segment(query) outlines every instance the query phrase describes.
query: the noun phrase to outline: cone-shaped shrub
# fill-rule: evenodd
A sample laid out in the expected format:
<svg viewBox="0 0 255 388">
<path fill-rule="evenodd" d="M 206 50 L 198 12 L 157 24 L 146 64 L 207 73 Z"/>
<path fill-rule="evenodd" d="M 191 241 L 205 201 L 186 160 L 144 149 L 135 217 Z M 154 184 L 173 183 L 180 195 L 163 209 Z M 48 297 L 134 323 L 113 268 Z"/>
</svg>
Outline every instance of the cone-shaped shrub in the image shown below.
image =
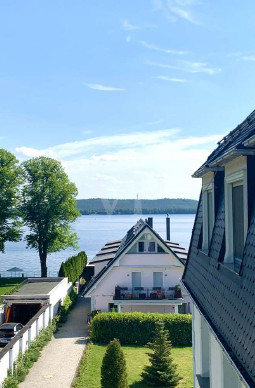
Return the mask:
<svg viewBox="0 0 255 388">
<path fill-rule="evenodd" d="M 176 387 L 178 383 L 182 378 L 178 376 L 177 370 L 177 366 L 173 363 L 173 359 L 171 355 L 172 348 L 171 343 L 168 339 L 168 332 L 164 328 L 164 323 L 161 321 L 157 321 L 156 326 L 155 333 L 153 342 L 148 343 L 148 347 L 152 349 L 152 353 L 148 353 L 149 357 L 150 365 L 145 366 L 142 376 L 143 380 L 147 385 L 161 387 Z"/>
<path fill-rule="evenodd" d="M 127 383 L 127 379 L 126 364 L 123 352 L 121 348 L 119 340 L 115 339 L 108 344 L 102 363 L 101 372 L 101 388 L 126 388 L 128 387 Z"/>
</svg>

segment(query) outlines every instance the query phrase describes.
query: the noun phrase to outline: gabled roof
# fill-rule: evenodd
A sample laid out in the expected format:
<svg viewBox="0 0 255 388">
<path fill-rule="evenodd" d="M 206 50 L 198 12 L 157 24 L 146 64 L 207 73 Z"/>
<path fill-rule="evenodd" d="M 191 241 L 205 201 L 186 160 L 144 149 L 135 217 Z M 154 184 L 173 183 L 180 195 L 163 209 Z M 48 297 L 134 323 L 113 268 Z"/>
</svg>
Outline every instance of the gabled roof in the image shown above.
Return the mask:
<svg viewBox="0 0 255 388">
<path fill-rule="evenodd" d="M 161 242 L 176 258 L 183 265 L 185 265 L 187 257 L 188 252 L 177 243 L 172 242 L 163 240 L 161 236 L 143 220 L 141 219 L 133 226 L 132 226 L 122 240 L 115 241 L 106 243 L 105 245 L 98 253 L 90 262 L 89 264 L 93 264 L 105 262 L 106 264 L 104 268 L 95 276 L 88 282 L 84 291 L 84 295 L 94 286 L 103 275 L 108 270 L 127 248 L 131 246 L 134 240 L 147 228 L 157 237 Z"/>
<path fill-rule="evenodd" d="M 206 172 L 210 170 L 216 170 L 220 165 L 222 161 L 226 160 L 230 160 L 235 157 L 241 155 L 255 155 L 255 138 L 252 139 L 252 141 L 247 143 L 247 140 L 252 138 L 255 134 L 255 109 L 246 119 L 227 135 L 220 141 L 218 142 L 218 146 L 209 156 L 206 161 L 193 175 L 193 177 L 200 177 Z"/>
<path fill-rule="evenodd" d="M 255 156 L 247 156 L 248 184 L 248 202 L 249 222 L 242 263 L 242 267 L 239 274 L 233 271 L 224 263 L 225 247 L 225 206 L 224 183 L 224 172 L 220 171 L 216 172 L 214 177 L 216 198 L 215 203 L 215 222 L 208 254 L 201 251 L 201 239 L 203 231 L 203 207 L 201 195 L 199 202 L 190 245 L 187 262 L 182 280 L 194 302 L 216 335 L 237 369 L 246 381 L 249 387 L 255 387 L 255 254 L 255 193 L 253 184 L 255 180 Z M 255 141 L 255 110 L 244 122 L 227 136 L 223 140 L 195 175 L 199 176 L 205 166 L 225 157 L 233 151 L 253 145 Z"/>
</svg>

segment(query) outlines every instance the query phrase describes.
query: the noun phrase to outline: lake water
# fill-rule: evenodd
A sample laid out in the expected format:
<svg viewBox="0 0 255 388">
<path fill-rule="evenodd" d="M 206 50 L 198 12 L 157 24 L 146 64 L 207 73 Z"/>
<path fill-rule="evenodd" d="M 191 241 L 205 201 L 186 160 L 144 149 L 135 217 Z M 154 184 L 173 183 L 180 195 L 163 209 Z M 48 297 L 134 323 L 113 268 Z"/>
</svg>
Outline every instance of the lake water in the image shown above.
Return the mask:
<svg viewBox="0 0 255 388">
<path fill-rule="evenodd" d="M 79 250 L 84 250 L 87 254 L 88 258 L 92 259 L 95 255 L 107 241 L 115 240 L 123 238 L 127 231 L 141 218 L 153 217 L 153 228 L 162 238 L 166 239 L 166 215 L 161 215 L 85 215 L 78 218 L 73 227 L 79 238 Z M 40 265 L 38 253 L 32 249 L 27 249 L 24 240 L 17 243 L 7 243 L 5 254 L 0 253 L 0 273 L 4 276 L 10 276 L 10 273 L 6 272 L 9 269 L 16 266 L 22 269 L 26 276 L 40 276 Z M 195 215 L 187 214 L 170 215 L 171 223 L 171 240 L 177 242 L 188 250 Z M 48 276 L 56 276 L 60 266 L 61 262 L 77 252 L 70 248 L 60 252 L 48 255 Z M 13 272 L 11 275 L 16 276 Z"/>
</svg>

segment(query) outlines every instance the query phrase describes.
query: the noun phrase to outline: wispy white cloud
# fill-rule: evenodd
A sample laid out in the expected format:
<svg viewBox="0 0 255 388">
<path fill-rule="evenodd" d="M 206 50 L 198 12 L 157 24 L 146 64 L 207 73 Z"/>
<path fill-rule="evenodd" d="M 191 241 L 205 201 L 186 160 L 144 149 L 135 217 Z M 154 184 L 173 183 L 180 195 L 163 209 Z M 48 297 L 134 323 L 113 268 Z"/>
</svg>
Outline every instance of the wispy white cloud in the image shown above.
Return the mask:
<svg viewBox="0 0 255 388">
<path fill-rule="evenodd" d="M 172 13 L 176 15 L 180 18 L 184 19 L 189 22 L 193 24 L 202 24 L 197 20 L 196 20 L 192 14 L 188 10 L 179 8 L 177 7 L 171 7 L 169 8 Z"/>
<path fill-rule="evenodd" d="M 126 31 L 130 31 L 139 30 L 140 28 L 140 27 L 131 23 L 127 20 L 123 20 L 122 23 L 122 28 Z"/>
<path fill-rule="evenodd" d="M 131 36 L 129 35 L 127 36 L 126 37 L 126 42 L 129 43 L 130 43 L 131 39 Z"/>
<path fill-rule="evenodd" d="M 218 67 L 212 67 L 206 63 L 204 62 L 181 61 L 179 65 L 173 65 L 165 64 L 154 62 L 147 62 L 147 64 L 153 66 L 161 68 L 178 70 L 190 73 L 205 73 L 209 75 L 214 75 L 219 73 L 223 70 L 222 69 Z"/>
<path fill-rule="evenodd" d="M 167 49 L 159 47 L 153 44 L 150 44 L 144 41 L 139 41 L 139 44 L 146 48 L 157 51 L 163 52 L 167 54 L 183 55 L 187 54 L 187 51 L 175 50 L 171 49 Z"/>
<path fill-rule="evenodd" d="M 124 88 L 108 86 L 100 84 L 89 83 L 85 83 L 84 85 L 93 90 L 102 91 L 125 91 L 126 89 Z"/>
<path fill-rule="evenodd" d="M 165 81 L 179 83 L 183 83 L 187 82 L 187 80 L 182 78 L 173 78 L 165 76 L 161 76 L 163 75 L 159 76 L 157 76 L 153 78 L 159 79 Z"/>
<path fill-rule="evenodd" d="M 249 54 L 239 51 L 235 52 L 231 52 L 227 54 L 227 57 L 234 58 L 238 61 L 246 61 L 255 62 L 255 55 L 251 54 Z"/>
<path fill-rule="evenodd" d="M 198 2 L 197 0 L 153 0 L 152 7 L 154 11 L 161 11 L 165 15 L 167 19 L 173 22 L 179 19 L 182 19 L 190 23 L 198 25 L 202 23 L 201 22 L 194 11 L 194 6 L 196 6 Z"/>
<path fill-rule="evenodd" d="M 245 61 L 250 61 L 254 62 L 255 60 L 255 56 L 250 55 L 248 56 L 244 56 L 241 58 Z"/>
<path fill-rule="evenodd" d="M 79 198 L 98 197 L 106 198 L 110 196 L 114 198 L 134 198 L 138 192 L 140 198 L 177 197 L 186 197 L 197 198 L 200 190 L 200 182 L 191 178 L 191 174 L 203 163 L 210 151 L 215 147 L 215 143 L 222 138 L 222 135 L 191 137 L 181 136 L 180 130 L 171 129 L 140 133 L 134 132 L 121 135 L 104 136 L 88 139 L 84 141 L 61 144 L 42 150 L 38 150 L 20 146 L 16 151 L 19 157 L 28 158 L 41 155 L 52 156 L 62 161 L 63 165 L 71 180 L 76 183 L 79 190 Z M 176 174 L 176 166 L 178 166 L 178 174 Z"/>
<path fill-rule="evenodd" d="M 135 132 L 128 134 L 124 134 L 91 138 L 85 140 L 68 143 L 55 146 L 40 151 L 32 148 L 22 147 L 17 148 L 17 151 L 20 152 L 26 156 L 37 156 L 41 153 L 43 155 L 50 155 L 58 159 L 63 159 L 72 157 L 75 155 L 81 154 L 85 152 L 87 153 L 94 149 L 103 150 L 115 148 L 128 148 L 146 146 L 159 143 L 175 135 L 180 131 L 176 128 L 166 129 L 144 133 L 145 132 Z"/>
<path fill-rule="evenodd" d="M 154 121 L 150 121 L 146 123 L 145 124 L 145 125 L 152 126 L 160 124 L 164 122 L 164 120 L 163 119 L 159 119 Z"/>
</svg>

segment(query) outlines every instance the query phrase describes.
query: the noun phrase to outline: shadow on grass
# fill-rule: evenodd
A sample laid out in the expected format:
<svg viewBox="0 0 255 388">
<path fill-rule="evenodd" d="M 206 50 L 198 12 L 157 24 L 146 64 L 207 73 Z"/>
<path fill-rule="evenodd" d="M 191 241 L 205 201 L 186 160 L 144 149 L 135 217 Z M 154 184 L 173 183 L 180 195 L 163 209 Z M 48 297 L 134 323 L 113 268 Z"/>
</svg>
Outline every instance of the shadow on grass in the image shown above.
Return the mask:
<svg viewBox="0 0 255 388">
<path fill-rule="evenodd" d="M 141 381 L 137 382 L 135 382 L 130 385 L 129 384 L 129 388 L 149 388 Z"/>
<path fill-rule="evenodd" d="M 137 382 L 135 382 L 130 385 L 129 384 L 129 388 L 148 388 L 148 385 L 147 385 L 141 381 Z M 163 387 L 159 387 L 155 386 L 152 388 L 161 388 Z"/>
</svg>

